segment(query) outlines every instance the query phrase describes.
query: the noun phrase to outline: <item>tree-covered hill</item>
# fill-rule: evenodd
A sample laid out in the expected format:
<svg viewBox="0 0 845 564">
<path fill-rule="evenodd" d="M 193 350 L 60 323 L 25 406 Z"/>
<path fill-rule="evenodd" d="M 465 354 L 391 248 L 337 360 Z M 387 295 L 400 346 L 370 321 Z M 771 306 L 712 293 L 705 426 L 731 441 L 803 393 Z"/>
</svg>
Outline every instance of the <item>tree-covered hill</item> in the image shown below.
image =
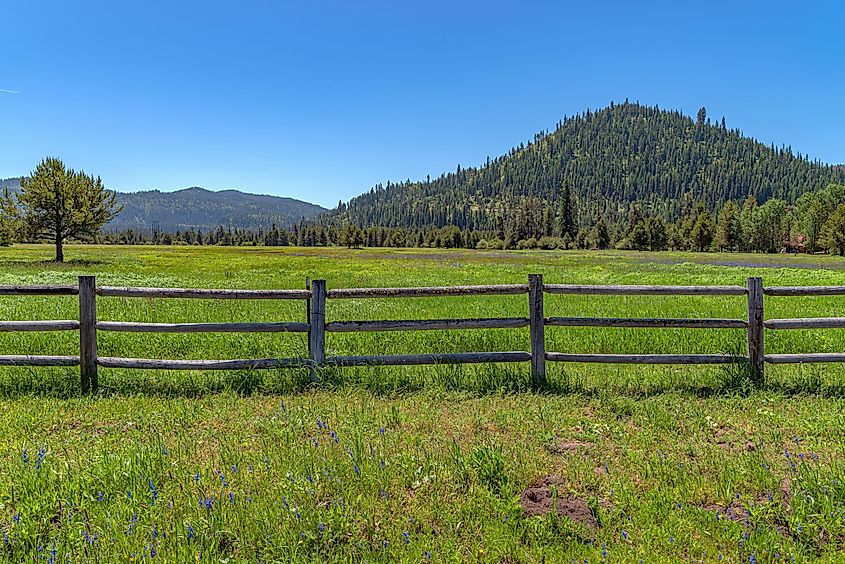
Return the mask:
<svg viewBox="0 0 845 564">
<path fill-rule="evenodd" d="M 300 220 L 310 218 L 326 210 L 322 207 L 295 199 L 266 195 L 250 194 L 234 190 L 214 191 L 195 187 L 173 192 L 149 191 L 130 193 L 118 193 L 118 201 L 125 207 L 116 219 L 106 226 L 107 230 L 139 229 L 143 230 L 153 228 L 171 232 L 192 228 L 207 231 L 220 226 L 253 230 L 260 228 L 269 228 L 272 224 L 287 227 Z"/>
<path fill-rule="evenodd" d="M 615 224 L 623 224 L 632 203 L 639 203 L 646 215 L 658 215 L 671 222 L 683 216 L 698 201 L 715 212 L 726 200 L 741 201 L 752 195 L 760 204 L 774 197 L 793 203 L 802 193 L 824 187 L 828 183 L 845 181 L 845 169 L 822 164 L 787 148 L 768 146 L 726 127 L 725 120 L 711 121 L 703 107 L 694 120 L 678 111 L 668 111 L 627 102 L 563 119 L 552 133 L 539 133 L 534 140 L 476 168 L 461 168 L 432 180 L 382 184 L 340 206 L 326 218 L 329 223 L 412 228 L 452 225 L 462 229 L 496 230 L 509 222 L 524 197 L 535 197 L 556 209 L 565 187 L 571 191 L 578 225 L 591 227 L 600 216 Z"/>
<path fill-rule="evenodd" d="M 189 229 L 209 231 L 221 226 L 247 230 L 268 229 L 274 224 L 280 227 L 289 227 L 301 220 L 311 218 L 327 210 L 319 206 L 291 198 L 244 193 L 236 190 L 212 191 L 196 187 L 170 192 L 162 192 L 157 190 L 129 193 L 117 192 L 118 203 L 124 207 L 119 216 L 105 226 L 105 231 L 122 231 L 130 229 L 148 233 L 154 230 L 172 233 Z M 20 188 L 20 178 L 0 179 L 0 190 L 7 188 L 14 191 Z"/>
</svg>

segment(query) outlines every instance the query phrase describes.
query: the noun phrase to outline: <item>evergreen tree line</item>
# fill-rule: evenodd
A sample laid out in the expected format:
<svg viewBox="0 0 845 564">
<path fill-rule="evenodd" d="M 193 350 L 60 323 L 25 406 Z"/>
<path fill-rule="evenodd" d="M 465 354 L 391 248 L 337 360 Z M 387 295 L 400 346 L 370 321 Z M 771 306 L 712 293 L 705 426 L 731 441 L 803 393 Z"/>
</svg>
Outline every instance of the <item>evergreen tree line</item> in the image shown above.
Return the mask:
<svg viewBox="0 0 845 564">
<path fill-rule="evenodd" d="M 219 227 L 206 233 L 194 230 L 146 233 L 130 230 L 101 234 L 96 242 L 111 244 L 129 244 L 252 246 L 301 246 L 478 248 L 483 249 L 625 249 L 659 251 L 674 250 L 775 253 L 784 251 L 813 253 L 823 251 L 845 255 L 845 184 L 831 184 L 821 190 L 804 193 L 793 205 L 775 197 L 760 206 L 752 196 L 740 201 L 728 200 L 713 214 L 703 202 L 684 197 L 681 216 L 674 222 L 648 211 L 640 204 L 632 205 L 623 223 L 610 223 L 601 215 L 593 225 L 581 226 L 575 220 L 575 201 L 570 193 L 554 204 L 535 197 L 524 197 L 510 216 L 497 215 L 493 230 L 461 229 L 454 225 L 413 229 L 378 226 L 362 228 L 350 222 L 340 227 L 332 223 L 318 224 L 302 222 L 287 230 L 275 226 L 257 231 Z"/>
</svg>

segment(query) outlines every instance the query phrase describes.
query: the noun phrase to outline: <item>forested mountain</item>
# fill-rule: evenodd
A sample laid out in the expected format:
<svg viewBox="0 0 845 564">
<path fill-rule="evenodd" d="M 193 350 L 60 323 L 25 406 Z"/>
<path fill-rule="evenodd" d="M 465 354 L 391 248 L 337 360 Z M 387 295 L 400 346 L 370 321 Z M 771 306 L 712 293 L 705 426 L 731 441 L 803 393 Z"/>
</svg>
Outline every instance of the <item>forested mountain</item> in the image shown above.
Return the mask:
<svg viewBox="0 0 845 564">
<path fill-rule="evenodd" d="M 289 227 L 301 220 L 311 218 L 327 210 L 319 206 L 291 198 L 251 194 L 233 190 L 214 192 L 202 188 L 195 187 L 172 192 L 146 191 L 131 193 L 117 192 L 118 202 L 124 210 L 111 222 L 105 226 L 105 231 L 121 231 L 130 229 L 143 232 L 162 231 L 174 233 L 188 229 L 211 231 L 221 226 L 248 230 L 267 229 L 274 225 L 281 227 Z M 7 188 L 14 191 L 20 188 L 19 178 L 0 179 L 0 190 Z"/>
<path fill-rule="evenodd" d="M 452 225 L 461 229 L 502 231 L 528 198 L 556 211 L 563 194 L 570 191 L 574 206 L 573 221 L 580 227 L 592 227 L 600 216 L 613 225 L 623 226 L 634 203 L 647 216 L 655 215 L 674 222 L 690 212 L 698 201 L 714 212 L 727 200 L 742 201 L 751 195 L 759 204 L 775 197 L 793 203 L 802 193 L 824 187 L 828 183 L 845 181 L 845 170 L 841 167 L 828 166 L 786 148 L 770 147 L 727 127 L 724 118 L 713 123 L 702 107 L 695 120 L 677 111 L 668 111 L 627 102 L 563 119 L 552 133 L 542 132 L 531 141 L 477 168 L 461 168 L 432 180 L 382 184 L 340 206 L 326 218 L 326 223 L 411 228 Z"/>
<path fill-rule="evenodd" d="M 147 191 L 132 193 L 118 193 L 118 202 L 125 207 L 117 218 L 106 226 L 106 231 L 129 229 L 143 230 L 153 228 L 171 232 L 193 228 L 208 231 L 220 226 L 253 230 L 260 228 L 268 228 L 273 224 L 280 226 L 289 226 L 298 221 L 312 217 L 327 210 L 319 206 L 290 198 L 244 193 L 236 190 L 214 191 L 195 187 L 173 192 Z"/>
</svg>

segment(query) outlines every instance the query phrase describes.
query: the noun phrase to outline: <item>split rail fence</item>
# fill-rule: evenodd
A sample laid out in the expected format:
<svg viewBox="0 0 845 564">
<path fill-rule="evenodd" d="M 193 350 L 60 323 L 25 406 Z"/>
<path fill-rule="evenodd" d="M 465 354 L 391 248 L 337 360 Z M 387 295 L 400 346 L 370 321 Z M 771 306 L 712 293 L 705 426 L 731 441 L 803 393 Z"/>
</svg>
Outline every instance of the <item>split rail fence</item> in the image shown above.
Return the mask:
<svg viewBox="0 0 845 564">
<path fill-rule="evenodd" d="M 84 393 L 97 390 L 99 368 L 171 370 L 243 370 L 309 367 L 314 381 L 318 381 L 318 371 L 323 367 L 352 366 L 530 362 L 532 381 L 537 388 L 546 385 L 546 362 L 649 364 L 722 364 L 744 362 L 752 374 L 762 379 L 765 363 L 777 364 L 829 362 L 845 362 L 845 353 L 764 354 L 764 330 L 845 328 L 845 318 L 764 319 L 764 296 L 810 296 L 845 295 L 845 286 L 809 287 L 764 287 L 760 277 L 748 278 L 746 286 L 574 285 L 544 284 L 541 274 L 531 274 L 527 284 L 440 287 L 327 289 L 325 280 L 315 280 L 303 290 L 258 290 L 98 287 L 94 276 L 80 276 L 77 285 L 0 286 L 0 296 L 79 296 L 79 320 L 0 321 L 0 332 L 51 331 L 79 331 L 79 356 L 0 355 L 0 366 L 80 367 L 81 386 Z M 97 331 L 114 332 L 161 333 L 279 332 L 308 334 L 309 358 L 273 358 L 218 360 L 175 360 L 105 357 L 97 355 Z M 593 327 L 743 329 L 747 331 L 747 355 L 707 354 L 575 354 L 545 351 L 545 327 Z M 262 323 L 150 323 L 103 321 L 97 319 L 97 297 L 229 300 L 300 300 L 306 303 L 305 321 Z M 529 351 L 521 351 L 343 356 L 326 356 L 326 332 L 361 332 L 519 328 L 529 327 Z M 545 317 L 543 294 L 611 295 L 622 296 L 746 296 L 748 313 L 746 319 L 698 318 L 629 318 Z M 528 294 L 528 317 L 360 321 L 326 321 L 326 301 L 342 299 L 407 298 L 521 294 Z"/>
</svg>

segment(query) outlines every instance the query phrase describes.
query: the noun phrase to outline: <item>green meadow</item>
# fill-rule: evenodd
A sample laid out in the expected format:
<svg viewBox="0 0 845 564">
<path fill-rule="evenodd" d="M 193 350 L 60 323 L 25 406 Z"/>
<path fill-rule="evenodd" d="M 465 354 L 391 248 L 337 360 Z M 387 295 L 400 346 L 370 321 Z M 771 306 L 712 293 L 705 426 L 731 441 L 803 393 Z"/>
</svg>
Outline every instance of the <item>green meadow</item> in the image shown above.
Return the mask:
<svg viewBox="0 0 845 564">
<path fill-rule="evenodd" d="M 340 368 L 322 370 L 316 387 L 304 369 L 244 372 L 158 372 L 100 369 L 100 390 L 95 397 L 80 396 L 78 369 L 0 368 L 0 555 L 10 561 L 326 561 L 419 562 L 842 561 L 845 552 L 845 371 L 836 365 L 768 366 L 764 385 L 753 387 L 740 367 L 572 365 L 548 364 L 548 389 L 532 391 L 527 363 L 519 365 Z M 529 273 L 542 273 L 546 283 L 717 285 L 744 284 L 748 276 L 762 276 L 765 285 L 845 285 L 845 262 L 837 257 L 682 253 L 398 250 L 394 249 L 69 246 L 66 265 L 51 264 L 49 247 L 22 245 L 0 250 L 0 284 L 75 283 L 78 275 L 95 275 L 99 285 L 218 288 L 304 288 L 306 277 L 327 279 L 328 288 L 525 283 Z M 196 359 L 307 357 L 306 334 L 156 335 L 99 332 L 100 356 Z M 546 328 L 547 351 L 595 353 L 745 353 L 743 330 Z M 290 300 L 221 301 L 121 298 L 97 298 L 99 320 L 160 322 L 306 321 L 306 302 Z M 528 350 L 528 329 L 327 334 L 328 354 L 379 354 Z M 527 316 L 527 295 L 512 296 L 328 300 L 327 320 Z M 745 317 L 745 297 L 545 296 L 546 316 Z M 76 319 L 79 306 L 75 297 L 0 297 L 0 319 Z M 842 352 L 845 341 L 842 330 L 766 331 L 766 352 Z M 79 354 L 77 333 L 0 333 L 0 354 Z M 765 298 L 766 318 L 843 316 L 845 297 Z"/>
</svg>

